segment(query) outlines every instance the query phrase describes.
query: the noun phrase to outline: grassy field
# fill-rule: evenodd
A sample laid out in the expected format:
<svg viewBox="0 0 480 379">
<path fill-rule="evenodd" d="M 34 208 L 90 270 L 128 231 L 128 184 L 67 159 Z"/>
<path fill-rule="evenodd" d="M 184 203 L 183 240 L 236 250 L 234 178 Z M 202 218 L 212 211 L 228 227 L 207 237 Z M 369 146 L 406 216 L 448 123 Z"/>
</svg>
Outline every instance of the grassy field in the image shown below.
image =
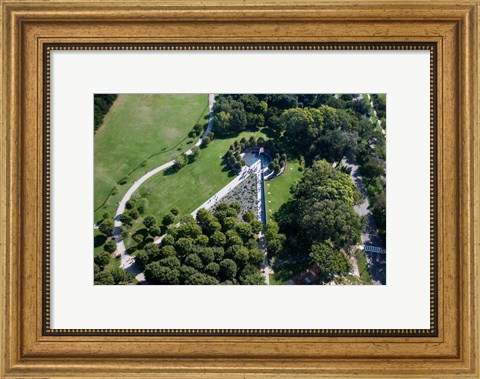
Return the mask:
<svg viewBox="0 0 480 379">
<path fill-rule="evenodd" d="M 300 164 L 296 161 L 290 162 L 287 163 L 287 169 L 282 175 L 274 179 L 266 181 L 265 191 L 266 189 L 267 212 L 267 220 L 271 220 L 273 215 L 280 207 L 283 204 L 291 198 L 290 191 L 291 186 L 302 177 L 302 172 L 298 170 Z"/>
<path fill-rule="evenodd" d="M 94 207 L 96 220 L 106 211 L 111 213 L 115 212 L 115 206 L 132 183 L 146 172 L 170 160 L 181 152 L 185 151 L 195 142 L 187 136 L 192 129 L 196 122 L 206 123 L 205 117 L 208 113 L 208 95 L 204 94 L 198 95 L 187 94 L 177 95 L 125 94 L 119 96 L 110 110 L 105 119 L 104 123 L 95 136 L 94 167 Z M 117 184 L 126 177 L 124 184 Z M 117 193 L 111 193 L 115 186 Z"/>
<path fill-rule="evenodd" d="M 234 138 L 224 139 L 214 139 L 212 143 L 205 149 L 201 149 L 200 156 L 197 161 L 187 165 L 174 174 L 170 174 L 166 171 L 162 172 L 148 180 L 139 190 L 140 194 L 148 200 L 150 204 L 148 213 L 156 216 L 160 221 L 167 212 L 173 207 L 177 207 L 180 211 L 180 215 L 190 213 L 203 203 L 222 188 L 235 177 L 222 163 L 222 157 L 227 152 L 229 147 L 235 140 L 240 139 L 244 136 L 248 138 L 252 135 L 258 137 L 265 134 L 259 132 L 253 133 L 249 133 L 245 132 Z"/>
<path fill-rule="evenodd" d="M 368 267 L 368 265 L 365 253 L 363 250 L 359 250 L 355 255 L 361 279 L 365 281 L 367 283 L 372 283 Z"/>
</svg>

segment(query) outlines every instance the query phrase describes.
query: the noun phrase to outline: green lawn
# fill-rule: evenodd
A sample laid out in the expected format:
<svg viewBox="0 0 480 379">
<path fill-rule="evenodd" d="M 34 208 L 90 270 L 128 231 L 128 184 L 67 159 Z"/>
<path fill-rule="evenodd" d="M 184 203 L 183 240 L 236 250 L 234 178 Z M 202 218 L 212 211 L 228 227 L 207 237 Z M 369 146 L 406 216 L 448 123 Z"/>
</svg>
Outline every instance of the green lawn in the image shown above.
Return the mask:
<svg viewBox="0 0 480 379">
<path fill-rule="evenodd" d="M 177 207 L 180 211 L 180 215 L 190 213 L 202 204 L 234 178 L 234 175 L 230 173 L 226 166 L 222 165 L 222 157 L 228 151 L 229 147 L 235 140 L 240 139 L 244 136 L 248 139 L 252 134 L 257 137 L 266 135 L 260 132 L 252 133 L 245 132 L 234 138 L 224 139 L 214 139 L 210 145 L 205 149 L 201 149 L 200 156 L 197 161 L 187 165 L 175 173 L 171 174 L 165 171 L 156 175 L 143 184 L 139 191 L 142 196 L 148 199 L 150 205 L 147 213 L 155 215 L 160 222 L 164 215 L 173 207 Z"/>
<path fill-rule="evenodd" d="M 290 191 L 291 186 L 301 178 L 303 173 L 298 170 L 300 164 L 296 161 L 289 161 L 287 164 L 287 169 L 282 175 L 274 179 L 266 181 L 266 187 L 265 185 L 267 206 L 267 220 L 270 220 L 275 212 L 280 208 L 280 206 L 289 200 L 291 196 Z"/>
<path fill-rule="evenodd" d="M 181 152 L 188 150 L 194 140 L 187 137 L 196 122 L 207 123 L 205 118 L 208 114 L 208 94 L 159 95 L 145 94 L 123 94 L 118 97 L 106 117 L 104 123 L 95 136 L 94 148 L 94 199 L 95 219 L 98 220 L 104 212 L 114 213 L 116 204 L 121 198 L 132 183 L 146 172 L 170 160 Z M 118 184 L 124 177 L 128 178 L 123 185 Z M 112 195 L 112 189 L 117 186 L 117 193 Z"/>
<path fill-rule="evenodd" d="M 358 268 L 361 279 L 367 283 L 372 283 L 368 267 L 368 265 L 365 253 L 363 250 L 359 250 L 355 255 L 355 257 L 357 261 Z"/>
</svg>

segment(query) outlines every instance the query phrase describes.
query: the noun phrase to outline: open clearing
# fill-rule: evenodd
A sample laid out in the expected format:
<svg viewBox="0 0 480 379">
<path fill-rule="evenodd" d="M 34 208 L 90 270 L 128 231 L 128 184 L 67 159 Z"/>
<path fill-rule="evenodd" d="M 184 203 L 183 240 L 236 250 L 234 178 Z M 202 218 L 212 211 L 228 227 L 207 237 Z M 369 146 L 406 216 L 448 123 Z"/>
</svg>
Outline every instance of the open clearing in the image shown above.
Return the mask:
<svg viewBox="0 0 480 379">
<path fill-rule="evenodd" d="M 140 194 L 149 200 L 150 205 L 147 213 L 154 215 L 160 220 L 173 207 L 179 208 L 181 215 L 190 213 L 202 204 L 234 178 L 234 174 L 224 165 L 222 157 L 228 151 L 229 147 L 235 140 L 240 140 L 244 135 L 247 139 L 253 135 L 257 137 L 261 136 L 266 137 L 263 133 L 259 132 L 253 133 L 245 132 L 234 138 L 222 139 L 214 139 L 210 145 L 205 149 L 201 149 L 198 160 L 182 168 L 177 173 L 171 174 L 165 171 L 153 177 L 144 184 L 139 190 Z"/>
<path fill-rule="evenodd" d="M 123 94 L 118 97 L 105 119 L 104 123 L 95 136 L 94 168 L 94 205 L 96 220 L 104 212 L 109 210 L 123 195 L 124 189 L 128 189 L 133 181 L 144 173 L 157 166 L 172 159 L 181 151 L 187 150 L 194 141 L 187 136 L 197 122 L 206 123 L 205 117 L 208 113 L 208 95 L 204 94 L 157 95 L 149 94 Z M 118 186 L 118 194 L 109 197 L 114 186 Z M 125 184 L 121 185 L 116 184 L 127 176 Z"/>
<path fill-rule="evenodd" d="M 278 177 L 268 181 L 266 181 L 265 191 L 266 191 L 267 220 L 271 220 L 275 212 L 285 203 L 291 198 L 290 191 L 291 186 L 302 177 L 302 172 L 298 170 L 300 164 L 296 161 L 292 162 L 289 161 L 285 172 Z"/>
</svg>

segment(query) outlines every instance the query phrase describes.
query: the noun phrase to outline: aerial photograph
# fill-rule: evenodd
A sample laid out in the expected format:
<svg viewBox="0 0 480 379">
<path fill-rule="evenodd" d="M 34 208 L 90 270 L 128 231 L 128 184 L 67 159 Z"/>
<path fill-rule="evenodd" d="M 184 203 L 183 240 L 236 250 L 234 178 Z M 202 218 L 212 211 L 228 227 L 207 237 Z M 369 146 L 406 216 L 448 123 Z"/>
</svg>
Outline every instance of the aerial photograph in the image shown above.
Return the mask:
<svg viewBox="0 0 480 379">
<path fill-rule="evenodd" d="M 94 118 L 93 123 L 94 157 L 93 284 L 98 285 L 386 285 L 386 94 L 267 94 L 95 94 L 93 98 Z"/>
</svg>

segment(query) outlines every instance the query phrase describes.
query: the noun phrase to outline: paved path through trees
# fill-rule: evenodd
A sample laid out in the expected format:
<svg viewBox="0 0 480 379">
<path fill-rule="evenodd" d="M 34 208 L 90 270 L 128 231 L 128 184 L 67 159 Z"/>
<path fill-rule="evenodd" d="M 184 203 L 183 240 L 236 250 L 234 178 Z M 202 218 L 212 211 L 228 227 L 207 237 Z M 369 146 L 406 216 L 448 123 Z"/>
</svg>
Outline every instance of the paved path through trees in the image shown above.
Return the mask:
<svg viewBox="0 0 480 379">
<path fill-rule="evenodd" d="M 136 265 L 134 259 L 126 253 L 126 249 L 121 234 L 121 230 L 122 222 L 120 221 L 120 217 L 125 210 L 126 204 L 142 184 L 153 176 L 174 165 L 175 160 L 163 164 L 145 174 L 136 181 L 134 183 L 128 190 L 122 199 L 119 203 L 114 219 L 115 223 L 115 227 L 113 235 L 117 246 L 117 253 L 120 257 L 121 262 L 120 267 L 124 269 L 128 272 L 132 272 L 136 277 L 136 279 L 140 282 L 144 280 L 143 274 Z M 214 94 L 209 94 L 209 107 L 210 111 L 209 116 L 209 121 L 205 132 L 195 145 L 197 147 L 201 145 L 204 137 L 212 130 L 213 122 L 213 107 L 215 100 Z M 184 153 L 188 155 L 192 154 L 192 150 L 190 149 Z"/>
<path fill-rule="evenodd" d="M 363 197 L 364 201 L 360 204 L 354 206 L 355 211 L 362 217 L 366 217 L 367 221 L 367 225 L 362 232 L 361 239 L 364 246 L 370 246 L 381 247 L 382 245 L 381 239 L 378 237 L 376 225 L 371 211 L 366 189 L 364 185 L 363 180 L 358 171 L 359 166 L 351 162 L 347 162 L 344 158 L 342 162 L 344 166 L 351 169 L 350 175 L 351 179 L 357 186 Z M 373 281 L 378 284 L 386 284 L 386 254 L 381 254 L 365 251 L 367 259 L 370 274 Z"/>
</svg>

